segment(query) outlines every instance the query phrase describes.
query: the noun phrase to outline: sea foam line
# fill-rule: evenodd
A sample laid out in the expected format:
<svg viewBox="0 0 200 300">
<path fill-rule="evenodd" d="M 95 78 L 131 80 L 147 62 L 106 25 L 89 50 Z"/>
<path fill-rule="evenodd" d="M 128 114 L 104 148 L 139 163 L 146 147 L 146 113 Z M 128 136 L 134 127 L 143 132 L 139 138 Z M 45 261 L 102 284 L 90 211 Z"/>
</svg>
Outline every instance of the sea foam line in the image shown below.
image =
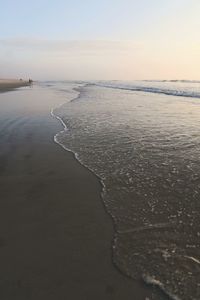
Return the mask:
<svg viewBox="0 0 200 300">
<path fill-rule="evenodd" d="M 102 188 L 101 189 L 101 193 L 100 193 L 102 201 L 102 204 L 104 208 L 106 213 L 110 216 L 113 222 L 114 234 L 112 241 L 112 252 L 113 250 L 114 252 L 117 236 L 117 229 L 115 217 L 109 210 L 104 199 L 104 195 L 106 194 L 106 186 L 102 178 L 92 169 L 89 166 L 82 162 L 77 152 L 74 151 L 70 149 L 63 144 L 57 139 L 59 135 L 68 131 L 68 129 L 65 123 L 62 119 L 62 118 L 55 114 L 55 109 L 58 109 L 64 105 L 68 103 L 66 102 L 62 102 L 58 107 L 54 108 L 51 109 L 51 116 L 60 121 L 64 128 L 64 129 L 57 133 L 54 137 L 54 142 L 61 146 L 63 149 L 67 151 L 72 153 L 77 161 L 85 168 L 91 172 L 96 176 L 100 183 Z M 81 92 L 80 88 L 82 88 L 90 85 L 91 84 L 87 83 L 74 88 L 73 89 L 76 93 L 77 91 L 77 96 L 71 99 L 69 102 L 72 102 L 79 99 L 81 96 Z M 113 263 L 118 270 L 118 271 L 124 274 L 118 266 L 114 261 L 114 258 Z M 113 252 L 111 253 L 113 259 L 113 253 Z M 129 277 L 126 273 L 125 275 Z"/>
<path fill-rule="evenodd" d="M 101 196 L 106 212 L 110 215 L 113 220 L 115 226 L 114 216 L 111 215 L 112 214 L 108 212 L 106 208 L 106 204 L 103 199 L 103 195 L 105 192 L 105 188 L 106 188 L 105 184 L 98 174 L 96 174 L 96 172 L 88 166 L 82 162 L 77 152 L 74 151 L 70 149 L 63 144 L 58 140 L 58 137 L 59 135 L 68 131 L 68 129 L 65 123 L 62 119 L 62 118 L 55 114 L 55 109 L 59 109 L 60 108 L 64 105 L 68 103 L 66 102 L 67 101 L 63 102 L 58 106 L 56 108 L 52 108 L 51 111 L 51 116 L 60 121 L 64 128 L 54 136 L 54 142 L 58 144 L 64 149 L 69 152 L 73 153 L 75 158 L 76 158 L 81 165 L 93 173 L 98 179 L 99 180 L 102 187 Z M 80 88 L 82 88 L 91 85 L 88 83 L 80 85 L 79 86 L 72 89 L 76 92 L 77 92 L 77 96 L 76 96 L 69 101 L 70 102 L 72 102 L 78 100 L 81 96 L 81 92 Z"/>
<path fill-rule="evenodd" d="M 179 297 L 168 290 L 166 289 L 163 283 L 152 276 L 148 275 L 143 275 L 142 277 L 145 283 L 149 284 L 150 285 L 157 286 L 161 290 L 168 296 L 173 300 L 181 300 L 181 298 L 179 298 Z"/>
<path fill-rule="evenodd" d="M 93 83 L 90 85 L 95 85 L 101 87 L 109 88 L 114 89 L 125 90 L 130 91 L 151 93 L 158 94 L 162 94 L 170 96 L 184 97 L 189 98 L 200 98 L 200 93 L 191 91 L 190 92 L 182 90 L 168 89 L 154 87 L 136 86 L 129 86 L 123 85 L 125 86 L 119 85 L 109 84 L 97 83 Z"/>
<path fill-rule="evenodd" d="M 187 256 L 186 254 L 184 257 L 191 260 L 196 263 L 200 265 L 200 260 L 192 256 Z"/>
<path fill-rule="evenodd" d="M 74 155 L 76 159 L 78 159 L 78 155 L 77 153 L 72 151 L 72 150 L 68 148 L 60 142 L 59 143 L 58 136 L 61 134 L 68 131 L 68 129 L 65 123 L 62 119 L 62 118 L 55 114 L 55 110 L 60 108 L 68 102 L 65 101 L 60 104 L 60 105 L 56 107 L 51 109 L 51 116 L 60 121 L 64 128 L 54 136 L 54 142 L 58 144 L 67 151 L 72 152 Z M 68 101 L 70 102 L 74 101 L 79 98 L 80 98 L 81 91 L 80 91 L 77 89 L 81 87 L 83 86 L 81 85 L 73 89 L 73 91 L 77 92 L 77 96 Z"/>
<path fill-rule="evenodd" d="M 52 117 L 60 121 L 64 128 L 54 136 L 54 142 L 58 144 L 64 149 L 69 152 L 73 153 L 75 157 L 82 166 L 86 168 L 90 171 L 97 177 L 100 182 L 102 186 L 102 190 L 101 195 L 102 196 L 105 190 L 105 185 L 103 181 L 98 174 L 94 173 L 96 172 L 88 166 L 82 162 L 77 152 L 74 151 L 70 149 L 63 144 L 58 140 L 58 137 L 59 135 L 68 131 L 68 129 L 65 123 L 62 118 L 55 114 L 55 110 L 60 108 L 64 105 L 68 103 L 66 102 L 67 101 L 63 102 L 58 106 L 54 108 L 52 108 L 50 114 L 51 112 Z M 88 86 L 89 85 L 91 85 L 87 83 L 74 88 L 73 89 L 76 93 L 77 91 L 77 96 L 76 96 L 69 101 L 70 102 L 72 102 L 78 100 L 81 96 L 81 92 L 80 88 Z M 104 202 L 103 200 L 103 202 L 105 206 L 106 206 Z M 103 197 L 101 198 L 103 199 Z M 106 211 L 107 213 L 107 210 Z"/>
</svg>

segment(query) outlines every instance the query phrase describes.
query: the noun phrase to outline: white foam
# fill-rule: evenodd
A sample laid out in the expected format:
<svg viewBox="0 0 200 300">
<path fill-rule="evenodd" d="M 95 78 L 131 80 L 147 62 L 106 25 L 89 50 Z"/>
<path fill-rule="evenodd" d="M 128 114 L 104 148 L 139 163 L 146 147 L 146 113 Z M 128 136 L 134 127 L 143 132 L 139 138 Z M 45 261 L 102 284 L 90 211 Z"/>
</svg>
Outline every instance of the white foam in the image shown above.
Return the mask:
<svg viewBox="0 0 200 300">
<path fill-rule="evenodd" d="M 116 227 L 115 217 L 106 209 L 106 203 L 104 200 L 104 196 L 106 192 L 106 187 L 104 182 L 102 178 L 92 169 L 84 163 L 81 160 L 77 152 L 74 151 L 65 146 L 65 145 L 58 140 L 58 136 L 63 133 L 64 133 L 69 130 L 68 129 L 65 123 L 62 119 L 62 118 L 55 114 L 55 109 L 57 109 L 61 107 L 66 104 L 66 102 L 62 102 L 58 107 L 54 108 L 51 109 L 51 113 L 52 117 L 53 117 L 60 121 L 64 128 L 54 136 L 54 142 L 61 146 L 63 149 L 69 152 L 73 153 L 73 154 L 75 158 L 79 163 L 90 171 L 98 178 L 101 185 L 102 186 L 101 195 L 102 202 L 104 206 L 105 210 L 111 218 L 112 219 L 115 230 L 115 233 L 113 239 L 112 246 L 113 250 L 115 247 L 116 237 L 116 233 L 117 231 L 115 227 Z M 77 95 L 68 102 L 70 102 L 74 101 L 79 98 L 80 98 L 81 93 L 82 92 L 77 89 L 81 87 L 85 87 L 89 84 L 87 83 L 84 84 L 82 83 L 78 85 L 79 86 L 72 89 L 76 92 L 77 92 Z"/>
<path fill-rule="evenodd" d="M 109 88 L 126 90 L 140 92 L 154 93 L 159 94 L 163 94 L 173 96 L 189 97 L 194 98 L 200 98 L 199 82 L 189 81 L 164 81 L 166 82 L 158 81 L 143 81 L 123 82 L 119 81 L 115 82 L 111 81 L 103 82 L 105 81 L 100 81 L 92 84 Z M 182 83 L 182 85 L 179 84 Z M 173 82 L 173 87 L 172 85 Z"/>
<path fill-rule="evenodd" d="M 159 287 L 161 290 L 173 300 L 180 300 L 182 299 L 178 297 L 178 296 L 174 294 L 165 287 L 163 283 L 154 277 L 149 275 L 145 275 L 145 273 L 142 277 L 145 283 Z"/>
<path fill-rule="evenodd" d="M 60 108 L 67 103 L 65 100 L 64 102 L 63 102 L 58 106 L 56 108 L 52 108 L 50 114 L 51 112 L 52 117 L 53 117 L 60 121 L 64 128 L 64 129 L 57 133 L 54 137 L 54 142 L 55 142 L 61 146 L 63 148 L 68 151 L 73 153 L 77 159 L 78 155 L 78 154 L 73 152 L 72 150 L 68 148 L 60 142 L 59 143 L 58 136 L 61 134 L 67 131 L 68 131 L 68 129 L 65 123 L 62 119 L 62 118 L 55 114 L 55 109 L 59 109 Z M 80 92 L 76 90 L 76 89 L 78 87 L 74 88 L 71 89 L 77 93 L 76 96 L 69 100 L 71 101 L 68 102 L 72 101 L 73 101 L 79 97 L 80 93 Z M 82 84 L 80 85 L 77 86 L 79 87 L 83 86 L 83 84 Z"/>
<path fill-rule="evenodd" d="M 187 255 L 183 257 L 187 258 L 200 265 L 200 260 L 199 260 L 196 258 L 191 256 L 187 256 Z"/>
</svg>

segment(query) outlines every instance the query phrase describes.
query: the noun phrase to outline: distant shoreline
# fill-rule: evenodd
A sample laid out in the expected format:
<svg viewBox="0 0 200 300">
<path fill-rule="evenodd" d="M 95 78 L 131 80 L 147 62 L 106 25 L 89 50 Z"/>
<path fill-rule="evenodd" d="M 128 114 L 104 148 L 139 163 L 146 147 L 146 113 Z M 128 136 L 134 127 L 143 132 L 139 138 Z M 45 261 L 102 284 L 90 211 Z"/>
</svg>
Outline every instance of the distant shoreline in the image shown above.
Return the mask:
<svg viewBox="0 0 200 300">
<path fill-rule="evenodd" d="M 0 79 L 0 92 L 2 92 L 14 89 L 25 86 L 28 86 L 32 83 L 28 81 L 30 80 L 11 79 Z"/>
</svg>

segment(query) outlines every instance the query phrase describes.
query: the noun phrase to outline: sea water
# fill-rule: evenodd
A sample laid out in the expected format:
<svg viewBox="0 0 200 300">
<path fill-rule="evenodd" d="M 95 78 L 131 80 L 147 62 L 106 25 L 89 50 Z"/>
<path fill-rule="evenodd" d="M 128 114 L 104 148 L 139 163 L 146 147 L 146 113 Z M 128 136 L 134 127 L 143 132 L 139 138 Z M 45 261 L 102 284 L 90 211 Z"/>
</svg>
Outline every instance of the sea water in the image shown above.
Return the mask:
<svg viewBox="0 0 200 300">
<path fill-rule="evenodd" d="M 185 300 L 200 299 L 200 223 L 199 219 L 200 207 L 200 82 L 184 81 L 140 81 L 130 82 L 108 81 L 96 82 L 70 82 L 44 83 L 50 87 L 62 93 L 64 104 L 51 113 L 62 121 L 64 130 L 55 136 L 55 141 L 61 144 L 64 148 L 74 152 L 79 161 L 95 173 L 100 179 L 102 183 L 102 198 L 106 208 L 113 220 L 115 229 L 115 235 L 113 241 L 113 259 L 118 268 L 127 275 L 137 279 L 142 279 L 149 284 L 156 285 L 172 298 Z M 69 93 L 71 97 L 69 102 Z"/>
</svg>

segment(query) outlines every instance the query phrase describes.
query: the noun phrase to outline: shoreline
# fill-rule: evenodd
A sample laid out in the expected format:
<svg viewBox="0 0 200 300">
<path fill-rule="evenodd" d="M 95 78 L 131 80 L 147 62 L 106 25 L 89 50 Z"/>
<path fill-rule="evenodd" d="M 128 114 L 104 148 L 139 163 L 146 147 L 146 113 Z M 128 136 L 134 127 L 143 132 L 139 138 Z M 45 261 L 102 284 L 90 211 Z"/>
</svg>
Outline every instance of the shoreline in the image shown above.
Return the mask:
<svg viewBox="0 0 200 300">
<path fill-rule="evenodd" d="M 0 183 L 2 187 L 0 191 L 1 204 L 0 217 L 0 261 L 1 265 L 0 278 L 0 295 L 2 299 L 39 300 L 69 299 L 128 300 L 135 296 L 139 300 L 143 300 L 151 295 L 151 291 L 141 282 L 137 282 L 124 276 L 114 267 L 111 256 L 111 243 L 114 231 L 112 221 L 104 209 L 100 194 L 102 189 L 101 184 L 94 174 L 79 163 L 70 152 L 63 149 L 57 144 L 53 142 L 53 137 L 63 129 L 62 125 L 51 116 L 50 112 L 52 107 L 59 105 L 61 99 L 55 100 L 55 93 L 35 87 L 34 89 L 24 89 L 19 92 L 5 93 L 1 94 L 1 102 L 0 121 L 4 128 L 1 133 L 0 164 Z"/>
<path fill-rule="evenodd" d="M 18 79 L 20 80 L 14 79 L 0 79 L 0 92 L 4 92 L 18 88 L 26 86 L 30 86 L 32 84 L 27 80 L 22 80 Z"/>
<path fill-rule="evenodd" d="M 114 257 L 113 249 L 116 231 L 116 225 L 113 217 L 106 208 L 106 205 L 104 201 L 103 195 L 105 191 L 106 187 L 103 181 L 100 176 L 95 173 L 91 168 L 83 163 L 79 157 L 78 153 L 75 152 L 69 148 L 68 148 L 58 140 L 57 136 L 61 133 L 68 131 L 67 125 L 65 123 L 61 117 L 55 113 L 53 111 L 61 107 L 67 103 L 65 102 L 60 105 L 51 109 L 51 113 L 52 117 L 59 121 L 61 124 L 63 128 L 63 130 L 59 131 L 54 137 L 54 142 L 57 144 L 66 151 L 73 155 L 74 158 L 83 168 L 92 173 L 92 175 L 99 181 L 100 189 L 101 187 L 100 195 L 102 206 L 105 212 L 105 214 L 107 214 L 111 221 L 113 229 L 113 232 L 111 240 L 111 248 L 110 246 L 111 252 L 111 256 L 113 267 L 123 276 L 129 280 L 133 282 L 136 280 L 129 275 L 123 272 L 114 260 L 113 255 Z M 151 292 L 152 291 L 156 292 L 157 297 L 161 297 L 160 299 L 166 300 L 168 299 L 172 299 L 172 298 L 171 294 L 165 291 L 159 284 L 145 280 L 143 276 L 141 276 L 140 283 L 141 287 L 142 286 L 144 285 L 145 289 L 149 289 L 148 293 L 148 297 Z M 70 100 L 70 102 L 72 102 L 80 98 L 81 96 L 81 92 L 80 87 L 72 89 L 78 93 L 75 97 Z M 145 296 L 145 300 L 150 300 L 152 299 L 147 297 L 146 298 Z M 82 86 L 84 88 L 85 86 L 86 85 Z M 150 295 L 150 297 L 154 296 Z"/>
</svg>

